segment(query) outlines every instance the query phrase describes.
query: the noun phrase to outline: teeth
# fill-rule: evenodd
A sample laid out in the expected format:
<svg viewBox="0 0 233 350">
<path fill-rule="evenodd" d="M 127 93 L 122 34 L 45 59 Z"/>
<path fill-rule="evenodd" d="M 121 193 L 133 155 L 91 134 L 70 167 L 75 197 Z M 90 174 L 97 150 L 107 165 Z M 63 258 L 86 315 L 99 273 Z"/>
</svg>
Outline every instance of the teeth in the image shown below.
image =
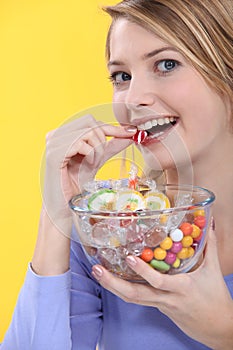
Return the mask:
<svg viewBox="0 0 233 350">
<path fill-rule="evenodd" d="M 145 130 L 153 128 L 152 127 L 152 122 L 151 121 L 147 121 L 145 124 Z"/>
<path fill-rule="evenodd" d="M 141 124 L 137 126 L 138 130 L 148 130 L 155 126 L 159 125 L 161 126 L 165 124 L 169 124 L 170 122 L 174 122 L 175 120 L 175 118 L 173 117 L 164 117 L 166 118 L 153 119 L 155 120 L 148 121 L 145 123 Z"/>
<path fill-rule="evenodd" d="M 159 120 L 158 118 L 158 125 L 162 126 L 162 125 L 166 124 L 165 123 L 164 119 L 160 118 Z"/>
</svg>

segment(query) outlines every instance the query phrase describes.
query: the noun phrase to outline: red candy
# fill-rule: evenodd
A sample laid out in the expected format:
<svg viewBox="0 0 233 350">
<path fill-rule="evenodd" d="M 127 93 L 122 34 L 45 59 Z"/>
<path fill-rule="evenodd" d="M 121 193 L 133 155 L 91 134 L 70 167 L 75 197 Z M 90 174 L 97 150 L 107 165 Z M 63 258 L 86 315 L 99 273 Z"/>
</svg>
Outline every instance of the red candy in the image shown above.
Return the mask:
<svg viewBox="0 0 233 350">
<path fill-rule="evenodd" d="M 191 235 L 191 234 L 193 230 L 193 228 L 191 224 L 187 222 L 185 222 L 181 224 L 179 228 L 180 228 L 180 229 L 186 237 L 186 235 Z"/>
<path fill-rule="evenodd" d="M 145 142 L 147 138 L 148 135 L 146 131 L 144 130 L 137 130 L 136 134 L 133 137 L 133 141 L 138 144 L 141 144 Z"/>
<path fill-rule="evenodd" d="M 206 220 L 205 216 L 203 216 L 199 215 L 200 216 L 196 216 L 194 219 L 194 224 L 200 228 L 200 229 L 204 228 L 206 224 Z"/>
</svg>

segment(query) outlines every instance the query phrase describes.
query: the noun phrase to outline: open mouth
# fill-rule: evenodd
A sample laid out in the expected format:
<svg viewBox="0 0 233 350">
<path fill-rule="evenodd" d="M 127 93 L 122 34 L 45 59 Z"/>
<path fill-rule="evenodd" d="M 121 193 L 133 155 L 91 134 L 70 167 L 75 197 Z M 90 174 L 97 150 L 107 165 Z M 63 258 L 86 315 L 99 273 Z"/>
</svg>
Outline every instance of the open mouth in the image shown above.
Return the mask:
<svg viewBox="0 0 233 350">
<path fill-rule="evenodd" d="M 167 133 L 177 122 L 177 118 L 175 117 L 168 117 L 164 118 L 161 118 L 148 121 L 145 123 L 137 126 L 138 132 L 134 135 L 133 140 L 138 144 L 145 144 L 150 142 L 151 141 L 158 141 L 162 139 Z"/>
</svg>

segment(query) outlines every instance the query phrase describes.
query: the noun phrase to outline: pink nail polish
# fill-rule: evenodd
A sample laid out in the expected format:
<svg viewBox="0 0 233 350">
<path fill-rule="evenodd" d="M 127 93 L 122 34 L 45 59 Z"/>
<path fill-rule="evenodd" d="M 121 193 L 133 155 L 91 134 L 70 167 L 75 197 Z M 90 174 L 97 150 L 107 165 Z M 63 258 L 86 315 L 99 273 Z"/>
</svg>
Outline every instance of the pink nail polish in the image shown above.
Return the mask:
<svg viewBox="0 0 233 350">
<path fill-rule="evenodd" d="M 213 217 L 211 217 L 211 221 L 210 225 L 212 230 L 215 231 L 215 221 Z"/>
<path fill-rule="evenodd" d="M 93 276 L 98 280 L 100 279 L 103 273 L 101 268 L 97 266 L 93 266 L 92 271 Z"/>
<path fill-rule="evenodd" d="M 129 126 L 131 125 L 125 127 L 125 131 L 131 133 L 136 133 L 137 129 L 135 126 Z"/>
</svg>

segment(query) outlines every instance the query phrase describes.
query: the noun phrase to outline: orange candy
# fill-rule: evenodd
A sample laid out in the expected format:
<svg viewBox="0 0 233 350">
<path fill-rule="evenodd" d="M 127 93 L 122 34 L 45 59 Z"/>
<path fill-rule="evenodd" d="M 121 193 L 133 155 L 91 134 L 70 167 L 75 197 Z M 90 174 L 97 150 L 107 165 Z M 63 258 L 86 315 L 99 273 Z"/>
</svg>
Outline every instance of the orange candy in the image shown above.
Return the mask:
<svg viewBox="0 0 233 350">
<path fill-rule="evenodd" d="M 154 255 L 153 250 L 149 248 L 145 248 L 142 252 L 140 256 L 140 258 L 146 262 L 150 262 L 153 259 Z"/>
<path fill-rule="evenodd" d="M 179 227 L 181 231 L 182 231 L 184 235 L 191 235 L 191 234 L 193 230 L 193 228 L 191 224 L 187 222 L 185 222 L 181 224 L 180 227 Z"/>
<path fill-rule="evenodd" d="M 164 260 L 167 254 L 166 250 L 163 249 L 159 247 L 158 247 L 154 249 L 154 255 L 155 259 L 160 260 Z"/>
</svg>

